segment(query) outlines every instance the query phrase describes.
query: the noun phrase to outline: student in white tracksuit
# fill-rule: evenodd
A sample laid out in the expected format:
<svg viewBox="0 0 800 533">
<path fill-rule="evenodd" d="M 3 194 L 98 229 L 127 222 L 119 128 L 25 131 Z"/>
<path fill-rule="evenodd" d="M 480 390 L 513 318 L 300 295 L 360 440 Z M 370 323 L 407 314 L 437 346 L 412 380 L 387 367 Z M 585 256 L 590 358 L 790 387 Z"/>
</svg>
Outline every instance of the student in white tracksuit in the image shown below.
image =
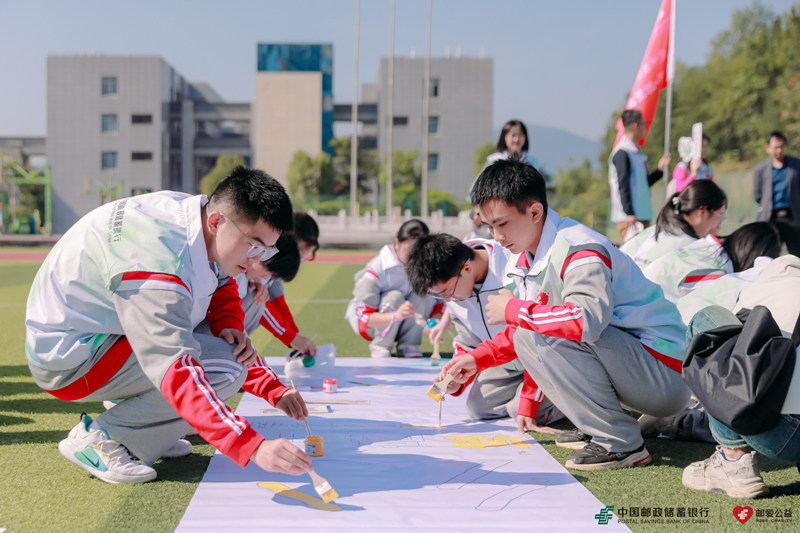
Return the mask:
<svg viewBox="0 0 800 533">
<path fill-rule="evenodd" d="M 710 417 L 710 427 L 715 440 L 718 444 L 717 449 L 710 458 L 690 464 L 683 470 L 682 481 L 684 486 L 693 490 L 707 492 L 724 492 L 732 498 L 755 498 L 765 496 L 770 492 L 761 475 L 757 460 L 757 453 L 778 461 L 800 464 L 800 366 L 795 364 L 788 391 L 781 409 L 781 416 L 776 426 L 762 434 L 743 436 Z M 764 306 L 769 310 L 784 337 L 791 337 L 800 311 L 800 259 L 793 255 L 784 255 L 768 264 L 755 281 L 740 292 L 738 301 L 731 311 L 717 306 L 707 307 L 692 318 L 690 328 L 696 333 L 724 326 L 741 324 L 736 314 L 746 309 L 751 311 L 757 306 Z"/>
<path fill-rule="evenodd" d="M 505 288 L 513 291 L 517 289 L 514 279 L 505 275 L 508 268 L 516 262 L 516 256 L 492 240 L 478 239 L 463 243 L 452 236 L 442 233 L 421 237 L 409 252 L 407 266 L 409 281 L 417 294 L 429 294 L 438 300 L 444 301 L 458 333 L 453 343 L 456 357 L 474 350 L 483 342 L 488 341 L 504 331 L 506 325 L 490 325 L 484 307 L 490 295 L 495 295 Z M 525 369 L 517 359 L 500 366 L 484 370 L 466 383 L 455 385 L 448 392 L 455 396 L 462 394 L 472 382 L 466 404 L 468 414 L 475 420 L 509 417 L 516 419 L 518 415 L 532 418 L 540 428 L 565 417 L 548 399 L 543 397 L 533 381 L 525 378 Z"/>
<path fill-rule="evenodd" d="M 722 222 L 726 219 L 727 200 L 724 191 L 711 181 L 698 181 L 690 183 L 681 193 L 675 193 L 660 211 L 655 226 L 649 227 L 624 243 L 619 249 L 633 258 L 637 265 L 643 269 L 656 260 L 711 234 L 718 235 Z"/>
<path fill-rule="evenodd" d="M 283 234 L 277 241 L 279 252 L 267 261 L 254 263 L 248 271 L 236 277 L 245 317 L 244 322 L 245 330 L 250 337 L 260 324 L 287 346 L 302 353 L 316 355 L 316 346 L 310 338 L 299 334 L 299 329 L 285 299 L 283 283 L 292 281 L 297 274 L 301 261 L 301 255 L 296 237 L 291 234 Z"/>
<path fill-rule="evenodd" d="M 741 227 L 725 239 L 723 246 L 725 256 L 730 258 L 729 267 L 733 272 L 724 273 L 720 270 L 697 270 L 697 261 L 686 261 L 687 257 L 696 259 L 705 257 L 706 252 L 699 253 L 699 245 L 707 239 L 698 240 L 690 246 L 694 253 L 686 254 L 685 249 L 671 255 L 663 257 L 644 269 L 645 274 L 653 281 L 660 284 L 666 293 L 674 294 L 675 283 L 679 283 L 678 289 L 680 296 L 676 304 L 687 327 L 694 314 L 711 305 L 718 306 L 731 310 L 736 303 L 741 290 L 753 282 L 770 260 L 779 257 L 782 244 L 777 228 L 766 222 L 756 222 Z M 660 435 L 713 442 L 708 426 L 708 420 L 700 404 L 693 397 L 686 409 L 677 415 L 663 418 L 644 415 L 638 420 L 643 436 Z M 691 340 L 692 333 L 688 332 L 687 343 Z M 694 280 L 703 277 L 702 281 Z"/>
<path fill-rule="evenodd" d="M 235 415 L 225 404 L 241 387 L 265 399 L 294 418 L 301 419 L 308 413 L 300 395 L 284 386 L 253 349 L 243 330 L 241 303 L 232 279 L 220 286 L 214 262 L 227 274 L 242 272 L 253 259 L 267 257 L 280 232 L 291 228 L 291 203 L 283 187 L 264 172 L 240 166 L 224 179 L 210 198 L 166 191 L 121 200 L 99 207 L 78 221 L 48 254 L 33 283 L 27 304 L 25 349 L 31 373 L 39 386 L 60 400 L 80 402 L 123 400 L 94 421 L 86 415 L 59 445 L 60 452 L 70 461 L 108 483 L 134 483 L 152 480 L 157 476 L 151 465 L 164 454 L 181 455 L 192 450 L 173 451 L 191 426 L 207 441 L 244 468 L 252 459 L 263 469 L 300 475 L 308 470 L 311 460 L 290 443 L 264 440 L 243 418 Z M 211 336 L 195 332 L 195 328 L 208 316 Z M 131 460 L 132 453 L 145 464 Z"/>
<path fill-rule="evenodd" d="M 441 316 L 444 305 L 435 303 L 431 297 L 416 295 L 411 289 L 406 273 L 405 262 L 408 251 L 418 237 L 429 234 L 428 227 L 421 220 L 413 219 L 401 225 L 393 244 L 384 246 L 376 257 L 369 261 L 365 268 L 358 272 L 354 278 L 353 298 L 347 307 L 345 318 L 355 332 L 369 342 L 371 356 L 377 358 L 391 357 L 393 347 L 397 344 L 397 354 L 406 357 L 421 357 L 420 345 L 423 331 L 417 323 L 421 320 Z"/>
<path fill-rule="evenodd" d="M 677 304 L 680 299 L 688 295 L 702 282 L 719 278 L 725 275 L 746 270 L 753 267 L 756 258 L 762 256 L 777 257 L 781 242 L 778 232 L 769 222 L 755 222 L 740 227 L 727 237 L 718 237 L 709 235 L 658 259 L 642 269 L 645 276 L 662 287 L 665 297 L 670 301 Z"/>
<path fill-rule="evenodd" d="M 518 357 L 536 385 L 578 428 L 558 436 L 555 444 L 581 450 L 566 459 L 566 467 L 581 470 L 601 470 L 647 465 L 651 460 L 636 422 L 622 407 L 661 417 L 678 413 L 691 395 L 681 377 L 686 329 L 675 306 L 664 298 L 661 289 L 643 276 L 638 266 L 605 237 L 547 208 L 546 185 L 540 173 L 528 165 L 512 159 L 494 163 L 484 171 L 473 189 L 472 202 L 479 207 L 482 221 L 489 226 L 496 241 L 513 253 L 521 254 L 511 273 L 519 286 L 519 299 L 503 288 L 497 296 L 490 296 L 485 310 L 491 324 L 510 324 L 503 333 L 469 353 L 453 359 L 444 366 L 440 378 L 450 373 L 462 384 L 474 373 Z M 522 420 L 525 428 L 535 421 Z"/>
</svg>

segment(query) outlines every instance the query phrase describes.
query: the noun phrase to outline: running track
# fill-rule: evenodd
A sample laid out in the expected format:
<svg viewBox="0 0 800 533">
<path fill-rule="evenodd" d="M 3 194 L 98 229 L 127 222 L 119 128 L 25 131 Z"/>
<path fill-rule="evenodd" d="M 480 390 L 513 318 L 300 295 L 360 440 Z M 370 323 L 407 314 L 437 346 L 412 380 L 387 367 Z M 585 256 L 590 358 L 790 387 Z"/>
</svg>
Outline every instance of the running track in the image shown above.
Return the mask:
<svg viewBox="0 0 800 533">
<path fill-rule="evenodd" d="M 313 263 L 357 264 L 365 264 L 376 255 L 373 253 L 362 254 L 360 253 L 318 253 Z M 15 251 L 13 252 L 0 252 L 0 262 L 43 262 L 47 255 L 47 252 L 19 252 Z"/>
</svg>

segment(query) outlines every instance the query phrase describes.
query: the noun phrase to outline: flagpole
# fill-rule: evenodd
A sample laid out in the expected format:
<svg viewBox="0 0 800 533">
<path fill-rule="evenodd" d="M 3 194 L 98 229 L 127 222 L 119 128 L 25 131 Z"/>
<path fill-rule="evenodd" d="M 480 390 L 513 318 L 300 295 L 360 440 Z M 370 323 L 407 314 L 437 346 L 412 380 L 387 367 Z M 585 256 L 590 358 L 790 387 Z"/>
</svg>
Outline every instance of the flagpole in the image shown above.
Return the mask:
<svg viewBox="0 0 800 533">
<path fill-rule="evenodd" d="M 675 34 L 676 6 L 676 0 L 671 0 L 670 17 L 669 44 L 667 66 L 667 90 L 666 103 L 665 126 L 664 154 L 670 153 L 670 135 L 671 119 L 672 97 L 672 90 L 674 75 L 674 56 Z M 663 178 L 664 186 L 665 204 L 669 196 L 669 173 L 670 167 L 668 164 L 664 171 L 664 176 Z"/>
</svg>

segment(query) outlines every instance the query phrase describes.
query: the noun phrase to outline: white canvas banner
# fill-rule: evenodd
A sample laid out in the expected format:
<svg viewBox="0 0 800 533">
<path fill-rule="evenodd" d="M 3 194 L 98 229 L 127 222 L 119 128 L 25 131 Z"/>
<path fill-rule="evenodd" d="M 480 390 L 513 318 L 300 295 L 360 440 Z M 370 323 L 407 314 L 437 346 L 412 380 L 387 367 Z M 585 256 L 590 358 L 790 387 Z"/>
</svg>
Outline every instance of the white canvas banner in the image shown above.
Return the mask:
<svg viewBox="0 0 800 533">
<path fill-rule="evenodd" d="M 339 392 L 330 395 L 316 388 L 301 393 L 307 401 L 321 401 L 326 408 L 310 414 L 308 421 L 312 433 L 324 437 L 324 456 L 313 458 L 313 466 L 336 490 L 340 496 L 328 505 L 319 499 L 308 475 L 297 477 L 265 472 L 252 463 L 243 469 L 217 452 L 176 531 L 201 531 L 411 531 L 579 531 L 601 527 L 603 531 L 629 531 L 614 515 L 530 436 L 517 433 L 515 424 L 509 419 L 491 422 L 472 422 L 465 413 L 465 397 L 450 397 L 443 403 L 442 428 L 438 428 L 438 406 L 426 394 L 437 371 L 427 360 L 347 358 L 338 360 L 331 376 L 338 379 Z M 287 438 L 302 449 L 307 435 L 304 425 L 274 411 L 267 402 L 246 393 L 236 411 L 267 439 Z M 280 375 L 283 359 L 267 360 Z"/>
</svg>

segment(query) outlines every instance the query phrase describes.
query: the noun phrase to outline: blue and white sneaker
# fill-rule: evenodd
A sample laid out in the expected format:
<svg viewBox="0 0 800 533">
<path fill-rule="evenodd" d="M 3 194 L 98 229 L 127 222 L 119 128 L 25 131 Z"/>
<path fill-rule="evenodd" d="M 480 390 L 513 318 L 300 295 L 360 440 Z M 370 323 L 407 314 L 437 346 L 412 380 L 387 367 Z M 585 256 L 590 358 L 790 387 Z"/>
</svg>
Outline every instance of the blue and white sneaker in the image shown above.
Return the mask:
<svg viewBox="0 0 800 533">
<path fill-rule="evenodd" d="M 151 467 L 134 460 L 127 449 L 120 443 L 110 440 L 105 430 L 101 429 L 90 429 L 92 418 L 84 414 L 76 427 L 71 430 L 67 438 L 61 441 L 58 446 L 60 453 L 66 458 L 99 479 L 111 484 L 124 484 L 148 482 L 154 480 L 157 475 L 156 471 Z"/>
<path fill-rule="evenodd" d="M 370 354 L 372 358 L 390 358 L 392 355 L 390 350 L 384 347 L 378 346 L 370 346 Z"/>
</svg>

